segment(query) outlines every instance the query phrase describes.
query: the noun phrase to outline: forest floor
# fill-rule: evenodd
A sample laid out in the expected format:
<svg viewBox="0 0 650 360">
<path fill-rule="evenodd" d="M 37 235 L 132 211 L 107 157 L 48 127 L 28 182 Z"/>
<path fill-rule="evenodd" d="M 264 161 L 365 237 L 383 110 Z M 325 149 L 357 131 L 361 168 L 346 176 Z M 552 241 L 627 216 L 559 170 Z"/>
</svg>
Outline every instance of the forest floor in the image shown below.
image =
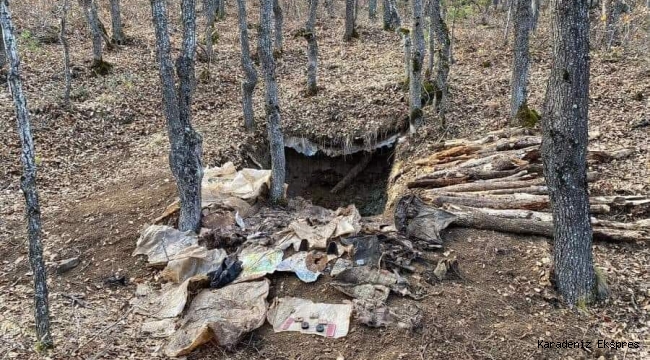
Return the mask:
<svg viewBox="0 0 650 360">
<path fill-rule="evenodd" d="M 4 250 L 0 270 L 0 358 L 100 359 L 161 358 L 165 341 L 141 335 L 139 318 L 127 311 L 137 283 L 157 278 L 142 260 L 131 256 L 140 231 L 175 199 L 175 185 L 167 165 L 167 143 L 149 8 L 145 3 L 123 0 L 125 31 L 132 41 L 129 45 L 106 53 L 105 59 L 116 66 L 108 77 L 94 77 L 88 70 L 91 48 L 79 9 L 73 7 L 70 36 L 75 77 L 73 81 L 73 108 L 68 111 L 59 106 L 63 86 L 60 45 L 40 43 L 36 35 L 43 30 L 33 8 L 14 2 L 24 80 L 36 145 L 46 263 L 77 256 L 83 263 L 66 274 L 49 273 L 50 302 L 55 349 L 47 354 L 35 354 L 32 308 L 32 280 L 27 259 L 23 198 L 19 186 L 21 170 L 12 99 L 6 90 L 0 96 L 0 203 L 0 244 Z M 544 276 L 549 271 L 549 246 L 546 238 L 453 228 L 445 236 L 445 250 L 457 255 L 465 279 L 432 285 L 423 284 L 430 296 L 416 303 L 424 312 L 424 325 L 416 332 L 392 328 L 374 329 L 353 323 L 349 336 L 336 340 L 289 333 L 275 334 L 268 323 L 245 337 L 237 348 L 226 350 L 207 344 L 187 358 L 279 359 L 427 359 L 440 357 L 465 359 L 592 358 L 644 359 L 650 356 L 650 250 L 646 244 L 594 244 L 595 264 L 605 272 L 613 295 L 605 302 L 578 312 L 561 306 Z M 368 22 L 365 11 L 359 15 L 359 38 L 349 44 L 342 43 L 343 22 L 320 13 L 317 28 L 320 38 L 319 95 L 304 98 L 305 40 L 291 36 L 305 21 L 290 7 L 285 12 L 285 53 L 277 63 L 283 123 L 288 134 L 322 143 L 339 143 L 357 138 L 380 139 L 400 126 L 408 110 L 400 83 L 403 77 L 400 36 L 382 31 L 381 24 Z M 646 125 L 650 115 L 650 62 L 647 56 L 647 39 L 640 35 L 631 39 L 631 45 L 606 53 L 596 49 L 592 52 L 589 131 L 601 134 L 589 144 L 594 149 L 636 148 L 631 157 L 598 166 L 601 176 L 590 190 L 596 194 L 650 194 L 650 128 Z M 480 25 L 473 17 L 455 23 L 454 58 L 450 79 L 451 97 L 447 129 L 442 133 L 432 116 L 420 132 L 399 145 L 395 158 L 405 166 L 400 183 L 419 174 L 409 163 L 428 154 L 440 139 L 476 136 L 506 126 L 512 47 L 503 44 L 503 15 L 494 15 L 489 26 Z M 256 132 L 243 131 L 240 101 L 241 70 L 235 12 L 229 7 L 227 18 L 217 24 L 219 39 L 216 58 L 206 77 L 207 63 L 198 63 L 193 121 L 204 140 L 204 166 L 215 166 L 231 160 L 240 167 L 264 161 L 263 86 L 259 84 L 255 92 Z M 541 110 L 550 65 L 548 16 L 543 16 L 539 29 L 532 37 L 530 105 Z M 272 294 L 296 296 L 324 302 L 340 302 L 346 298 L 321 281 L 305 285 L 291 274 L 272 274 Z M 538 341 L 592 341 L 592 349 L 538 349 Z M 641 349 L 598 349 L 597 340 L 642 341 Z M 103 281 L 117 273 L 130 280 L 127 286 L 110 286 Z M 399 306 L 412 300 L 392 297 L 389 304 Z M 179 45 L 180 26 L 173 27 L 174 47 Z M 258 16 L 256 6 L 248 11 L 254 24 Z M 70 296 L 83 299 L 83 306 L 75 305 Z M 429 260 L 441 255 L 428 253 Z"/>
</svg>

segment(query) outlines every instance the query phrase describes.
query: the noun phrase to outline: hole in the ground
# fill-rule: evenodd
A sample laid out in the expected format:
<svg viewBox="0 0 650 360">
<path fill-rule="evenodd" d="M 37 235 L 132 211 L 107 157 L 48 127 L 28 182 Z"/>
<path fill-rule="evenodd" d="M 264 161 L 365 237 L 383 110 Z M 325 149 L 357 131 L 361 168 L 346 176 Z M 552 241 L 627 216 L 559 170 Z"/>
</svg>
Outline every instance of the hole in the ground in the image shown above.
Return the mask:
<svg viewBox="0 0 650 360">
<path fill-rule="evenodd" d="M 331 190 L 358 164 L 369 154 L 363 151 L 344 156 L 330 157 L 319 152 L 312 156 L 307 156 L 287 147 L 285 153 L 286 157 L 288 192 L 289 197 L 298 196 L 311 200 L 315 205 L 333 209 L 351 204 L 355 204 L 362 216 L 367 216 L 380 214 L 384 211 L 387 200 L 387 182 L 391 171 L 393 159 L 393 149 L 385 147 L 375 150 L 367 165 L 350 183 L 337 193 L 332 194 Z"/>
</svg>

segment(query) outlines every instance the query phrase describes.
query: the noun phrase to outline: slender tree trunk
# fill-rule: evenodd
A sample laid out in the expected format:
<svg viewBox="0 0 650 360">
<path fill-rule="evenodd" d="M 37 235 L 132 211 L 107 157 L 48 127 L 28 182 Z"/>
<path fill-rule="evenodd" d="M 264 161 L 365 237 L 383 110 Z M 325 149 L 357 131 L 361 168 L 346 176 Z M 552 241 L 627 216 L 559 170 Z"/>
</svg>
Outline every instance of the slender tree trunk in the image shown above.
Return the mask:
<svg viewBox="0 0 650 360">
<path fill-rule="evenodd" d="M 401 20 L 398 13 L 396 3 L 395 5 L 395 0 L 383 0 L 383 29 L 387 31 L 394 31 L 401 26 Z"/>
<path fill-rule="evenodd" d="M 273 7 L 274 0 L 261 0 L 260 15 L 259 40 L 259 49 L 258 51 L 261 62 L 265 83 L 265 105 L 267 120 L 267 128 L 269 140 L 272 166 L 271 181 L 271 187 L 269 193 L 271 203 L 278 203 L 284 200 L 285 163 L 284 142 L 281 126 L 281 120 L 278 97 L 278 92 L 275 74 L 275 62 L 272 51 L 272 46 L 270 37 L 271 29 L 271 14 Z"/>
<path fill-rule="evenodd" d="M 410 35 L 410 30 L 407 28 L 400 28 L 399 31 L 402 37 L 402 40 L 404 52 L 404 74 L 405 78 L 404 82 L 405 86 L 409 86 L 411 78 L 411 69 L 412 47 L 412 41 Z"/>
<path fill-rule="evenodd" d="M 0 70 L 3 69 L 6 63 L 6 57 L 5 48 L 4 37 L 0 28 Z"/>
<path fill-rule="evenodd" d="M 345 28 L 344 41 L 348 42 L 352 40 L 352 38 L 357 37 L 355 26 L 355 0 L 345 0 Z"/>
<path fill-rule="evenodd" d="M 376 21 L 377 4 L 377 0 L 369 0 L 368 7 L 368 12 L 369 18 L 372 22 Z"/>
<path fill-rule="evenodd" d="M 604 36 L 604 47 L 609 52 L 612 46 L 620 43 L 620 31 L 618 25 L 623 6 L 620 0 L 603 0 L 602 5 L 602 16 L 605 20 L 605 24 L 606 36 Z"/>
<path fill-rule="evenodd" d="M 217 1 L 220 0 L 204 0 L 204 13 L 206 20 L 206 25 L 204 37 L 205 37 L 206 51 L 207 56 L 209 65 L 212 62 L 214 53 L 213 52 L 213 35 L 215 31 L 214 26 L 217 14 L 217 10 L 219 5 Z"/>
<path fill-rule="evenodd" d="M 279 0 L 272 0 L 272 7 L 274 23 L 274 34 L 275 38 L 274 49 L 274 53 L 278 56 L 283 53 L 283 36 L 282 32 L 283 26 L 283 11 L 279 3 Z"/>
<path fill-rule="evenodd" d="M 317 38 L 315 30 L 315 24 L 317 12 L 318 0 L 309 0 L 309 15 L 306 24 L 306 31 L 303 33 L 308 45 L 307 87 L 307 94 L 310 96 L 316 95 L 318 90 L 317 85 L 318 50 Z"/>
<path fill-rule="evenodd" d="M 527 109 L 527 98 L 528 92 L 527 88 L 530 58 L 529 55 L 529 32 L 532 27 L 531 4 L 531 0 L 512 0 L 516 2 L 515 6 L 514 25 L 515 38 L 514 43 L 514 52 L 512 73 L 511 86 L 511 96 L 510 117 L 513 125 L 520 110 L 524 105 Z"/>
<path fill-rule="evenodd" d="M 7 56 L 9 64 L 8 82 L 16 110 L 17 127 L 22 147 L 21 158 L 23 166 L 23 175 L 21 181 L 21 186 L 26 202 L 26 216 L 28 225 L 29 259 L 34 281 L 34 309 L 36 328 L 36 335 L 41 347 L 48 348 L 54 346 L 50 331 L 50 325 L 46 268 L 43 260 L 41 238 L 41 225 L 39 201 L 36 185 L 36 166 L 34 145 L 29 122 L 29 114 L 26 99 L 22 90 L 21 70 L 19 56 L 14 33 L 12 19 L 7 0 L 0 0 L 0 23 Z"/>
<path fill-rule="evenodd" d="M 409 103 L 410 107 L 410 128 L 412 132 L 423 123 L 422 100 L 422 71 L 424 59 L 425 46 L 424 42 L 423 21 L 424 21 L 422 0 L 410 0 L 412 4 L 412 30 L 411 35 L 413 47 L 410 61 L 411 65 L 410 67 L 411 75 L 410 73 L 409 91 L 410 99 Z"/>
<path fill-rule="evenodd" d="M 536 31 L 539 18 L 539 14 L 541 9 L 541 0 L 532 0 L 531 7 L 531 29 L 532 31 Z"/>
<path fill-rule="evenodd" d="M 431 0 L 431 14 L 436 38 L 438 46 L 435 70 L 435 86 L 436 90 L 435 99 L 435 106 L 444 124 L 444 114 L 446 109 L 448 94 L 448 88 L 447 81 L 450 69 L 450 44 L 449 31 L 441 15 L 440 0 Z"/>
<path fill-rule="evenodd" d="M 60 24 L 60 33 L 59 35 L 60 41 L 63 47 L 64 73 L 65 88 L 64 93 L 64 106 L 69 109 L 70 105 L 71 81 L 70 59 L 69 52 L 69 46 L 66 33 L 67 15 L 69 7 L 69 0 L 64 0 L 61 17 Z"/>
<path fill-rule="evenodd" d="M 253 93 L 258 81 L 257 74 L 252 61 L 250 53 L 250 48 L 248 36 L 248 27 L 246 7 L 246 0 L 237 0 L 240 36 L 241 52 L 241 61 L 243 69 L 244 69 L 245 77 L 241 84 L 242 94 L 242 102 L 244 118 L 244 125 L 247 130 L 252 131 L 254 127 Z"/>
<path fill-rule="evenodd" d="M 428 42 L 428 63 L 426 73 L 427 80 L 432 76 L 435 60 L 434 62 L 435 46 L 435 30 L 433 18 L 431 14 L 432 6 L 431 2 L 434 0 L 430 0 L 427 4 L 429 20 L 428 25 L 428 37 L 429 35 Z"/>
<path fill-rule="evenodd" d="M 593 300 L 595 281 L 592 252 L 592 232 L 589 215 L 586 162 L 588 135 L 589 48 L 589 30 L 588 5 L 586 1 L 574 0 L 556 0 L 552 6 L 553 62 L 548 83 L 542 124 L 543 138 L 541 149 L 545 177 L 549 192 L 554 224 L 554 238 L 552 246 L 555 284 L 567 303 L 571 306 L 588 302 Z"/>
<path fill-rule="evenodd" d="M 216 8 L 216 13 L 219 20 L 221 20 L 225 19 L 226 15 L 225 9 L 226 1 L 227 0 L 217 0 L 215 10 Z"/>
<path fill-rule="evenodd" d="M 333 0 L 324 0 L 324 6 L 326 9 L 327 13 L 330 18 L 334 18 L 335 17 L 334 10 L 334 5 Z"/>
<path fill-rule="evenodd" d="M 176 180 L 181 206 L 178 227 L 181 231 L 198 231 L 201 217 L 201 184 L 203 173 L 201 161 L 202 151 L 202 138 L 191 126 L 191 106 L 192 96 L 195 84 L 194 71 L 196 44 L 196 27 L 195 0 L 182 0 L 181 6 L 182 12 L 183 36 L 181 53 L 176 62 L 179 87 L 175 87 L 174 74 L 174 67 L 170 56 L 171 49 L 165 0 L 152 0 L 151 5 L 156 38 L 157 55 L 160 69 L 160 78 L 163 97 L 164 111 L 167 122 L 168 132 L 170 143 L 170 152 L 169 159 L 171 170 Z"/>
<path fill-rule="evenodd" d="M 100 29 L 97 8 L 94 0 L 84 0 L 85 11 L 87 12 L 87 17 L 91 31 L 93 48 L 93 64 L 99 64 L 103 62 L 102 34 Z"/>
<path fill-rule="evenodd" d="M 504 45 L 507 45 L 509 36 L 509 30 L 511 17 L 512 9 L 513 5 L 516 0 L 509 0 L 508 12 L 507 13 L 506 23 L 504 31 Z"/>
<path fill-rule="evenodd" d="M 121 17 L 120 4 L 120 0 L 110 0 L 111 15 L 112 29 L 112 42 L 119 45 L 123 45 L 125 41 L 125 36 L 123 32 Z"/>
</svg>

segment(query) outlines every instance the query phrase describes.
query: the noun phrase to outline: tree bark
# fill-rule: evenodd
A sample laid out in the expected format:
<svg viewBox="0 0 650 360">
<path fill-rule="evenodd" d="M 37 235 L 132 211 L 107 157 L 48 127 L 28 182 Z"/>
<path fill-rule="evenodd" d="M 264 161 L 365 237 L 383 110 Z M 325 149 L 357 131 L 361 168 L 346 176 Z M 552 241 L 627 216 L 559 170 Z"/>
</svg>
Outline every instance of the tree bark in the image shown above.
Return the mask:
<svg viewBox="0 0 650 360">
<path fill-rule="evenodd" d="M 592 250 L 592 229 L 590 224 L 586 161 L 588 137 L 589 46 L 589 29 L 588 6 L 587 1 L 571 0 L 557 0 L 552 5 L 553 61 L 548 83 L 544 106 L 544 112 L 542 124 L 543 140 L 541 148 L 545 177 L 549 192 L 554 221 L 554 241 L 552 246 L 554 262 L 554 276 L 557 288 L 570 306 L 591 301 L 594 293 L 595 277 Z"/>
<path fill-rule="evenodd" d="M 6 63 L 6 54 L 5 49 L 4 36 L 0 28 L 0 70 L 3 69 Z"/>
<path fill-rule="evenodd" d="M 432 10 L 432 6 L 431 2 L 434 0 L 428 0 L 427 7 L 427 12 L 429 17 L 428 28 L 428 32 L 429 36 L 428 41 L 428 63 L 426 73 L 426 78 L 430 79 L 433 73 L 434 66 L 435 62 L 434 56 L 435 52 L 435 29 L 432 15 L 431 14 Z M 430 97 L 434 96 L 434 94 L 431 94 Z"/>
<path fill-rule="evenodd" d="M 272 0 L 272 6 L 274 22 L 274 33 L 275 39 L 274 46 L 274 53 L 278 56 L 283 53 L 283 36 L 282 32 L 283 24 L 283 11 L 279 3 L 279 0 Z"/>
<path fill-rule="evenodd" d="M 265 107 L 267 119 L 267 128 L 269 140 L 272 166 L 271 179 L 271 187 L 269 193 L 270 201 L 276 204 L 284 200 L 284 196 L 285 163 L 284 142 L 281 126 L 281 119 L 278 98 L 278 92 L 275 74 L 275 63 L 272 51 L 272 46 L 270 37 L 271 29 L 271 13 L 274 7 L 273 4 L 278 0 L 261 0 L 260 15 L 259 40 L 259 48 L 258 52 L 260 57 L 265 83 Z"/>
<path fill-rule="evenodd" d="M 369 0 L 368 7 L 368 12 L 369 18 L 372 22 L 376 21 L 377 4 L 377 0 Z"/>
<path fill-rule="evenodd" d="M 531 0 L 511 0 L 516 2 L 514 25 L 515 30 L 514 51 L 511 86 L 511 103 L 510 110 L 511 124 L 514 124 L 520 110 L 527 110 L 527 102 L 528 90 L 527 88 L 530 58 L 529 53 L 529 33 L 532 26 L 531 7 Z"/>
<path fill-rule="evenodd" d="M 399 31 L 402 37 L 402 41 L 404 54 L 404 73 L 405 79 L 404 81 L 405 85 L 409 85 L 411 78 L 411 68 L 412 46 L 412 42 L 409 29 L 400 27 Z"/>
<path fill-rule="evenodd" d="M 435 74 L 436 91 L 435 102 L 435 107 L 444 123 L 444 111 L 445 113 L 448 94 L 447 80 L 450 69 L 450 41 L 448 28 L 441 15 L 440 0 L 431 0 L 431 14 L 434 25 L 434 31 L 438 45 Z"/>
<path fill-rule="evenodd" d="M 241 62 L 245 75 L 245 79 L 241 82 L 242 96 L 242 101 L 244 120 L 244 125 L 247 130 L 252 131 L 254 127 L 253 93 L 258 81 L 257 74 L 252 61 L 250 53 L 250 48 L 248 36 L 248 24 L 247 19 L 246 4 L 245 0 L 237 0 L 240 36 L 241 52 Z"/>
<path fill-rule="evenodd" d="M 355 26 L 355 0 L 345 0 L 345 28 L 344 41 L 348 42 L 352 40 L 352 38 L 357 37 Z"/>
<path fill-rule="evenodd" d="M 620 43 L 620 31 L 618 25 L 619 19 L 622 11 L 623 5 L 620 0 L 602 0 L 602 15 L 605 20 L 605 24 L 606 36 L 603 38 L 604 42 L 604 46 L 607 51 L 610 51 L 612 45 L 616 45 Z"/>
<path fill-rule="evenodd" d="M 120 0 L 110 0 L 111 15 L 112 29 L 112 42 L 116 44 L 120 45 L 124 44 L 125 38 L 123 31 L 122 23 L 121 18 L 120 4 Z"/>
<path fill-rule="evenodd" d="M 221 20 L 225 19 L 226 15 L 225 9 L 226 1 L 227 0 L 217 0 L 216 2 L 216 6 L 215 8 L 216 14 L 219 20 Z"/>
<path fill-rule="evenodd" d="M 94 0 L 84 0 L 85 11 L 87 12 L 88 16 L 89 25 L 91 30 L 93 50 L 93 65 L 103 63 L 102 33 L 101 35 L 101 28 L 100 30 L 97 8 Z"/>
<path fill-rule="evenodd" d="M 333 0 L 324 0 L 324 6 L 326 9 L 327 13 L 330 18 L 334 18 L 334 5 Z"/>
<path fill-rule="evenodd" d="M 165 115 L 170 143 L 170 152 L 169 159 L 171 170 L 176 180 L 181 206 L 178 227 L 181 231 L 198 231 L 201 218 L 201 184 L 203 173 L 201 161 L 202 151 L 202 138 L 191 126 L 191 102 L 195 84 L 194 69 L 196 46 L 196 27 L 195 0 L 182 0 L 181 8 L 182 12 L 183 33 L 182 48 L 176 63 L 176 70 L 179 86 L 175 87 L 174 74 L 174 69 L 170 55 L 171 47 L 169 36 L 165 0 L 151 0 L 152 14 L 155 31 L 157 54 L 159 65 Z"/>
<path fill-rule="evenodd" d="M 317 13 L 318 0 L 309 0 L 309 14 L 304 35 L 308 45 L 307 87 L 307 95 L 311 96 L 316 95 L 318 91 L 317 84 L 318 50 L 317 38 L 314 27 Z"/>
<path fill-rule="evenodd" d="M 49 348 L 53 346 L 53 342 L 50 331 L 49 307 L 48 300 L 47 275 L 43 259 L 41 239 L 41 225 L 39 201 L 36 185 L 36 168 L 35 151 L 30 126 L 27 102 L 22 89 L 21 70 L 19 55 L 15 38 L 11 14 L 7 0 L 0 0 L 0 22 L 6 53 L 9 63 L 8 81 L 16 111 L 17 128 L 22 147 L 21 156 L 23 167 L 23 175 L 21 179 L 21 188 L 25 197 L 29 250 L 29 259 L 34 281 L 34 309 L 37 339 L 42 347 Z"/>
<path fill-rule="evenodd" d="M 69 0 L 64 0 L 60 22 L 60 31 L 59 38 L 63 48 L 64 72 L 64 76 L 65 86 L 63 99 L 65 108 L 70 108 L 71 78 L 70 60 L 69 51 L 69 45 L 67 39 L 66 31 L 67 19 L 67 15 L 69 7 Z"/>
<path fill-rule="evenodd" d="M 422 71 L 424 59 L 425 46 L 424 41 L 423 23 L 424 21 L 422 0 L 411 0 L 412 6 L 412 30 L 411 34 L 413 47 L 410 60 L 410 74 L 409 91 L 410 99 L 409 104 L 410 108 L 409 117 L 411 132 L 415 132 L 415 129 L 422 125 L 423 121 L 422 102 Z"/>
<path fill-rule="evenodd" d="M 401 22 L 395 1 L 396 0 L 383 0 L 383 29 L 387 31 L 394 31 L 401 26 Z"/>
<path fill-rule="evenodd" d="M 217 0 L 205 0 L 203 5 L 206 22 L 205 34 L 204 35 L 206 47 L 206 54 L 208 59 L 208 63 L 211 64 L 213 59 L 213 35 L 215 31 L 214 26 L 217 14 L 217 10 L 219 5 Z"/>
</svg>

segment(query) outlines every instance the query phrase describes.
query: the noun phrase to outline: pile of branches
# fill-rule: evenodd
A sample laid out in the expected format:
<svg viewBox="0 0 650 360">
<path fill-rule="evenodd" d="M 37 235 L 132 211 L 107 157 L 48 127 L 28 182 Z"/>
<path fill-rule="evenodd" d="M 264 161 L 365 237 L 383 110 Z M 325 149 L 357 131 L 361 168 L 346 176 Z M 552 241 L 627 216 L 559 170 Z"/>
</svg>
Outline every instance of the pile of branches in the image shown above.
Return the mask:
<svg viewBox="0 0 650 360">
<path fill-rule="evenodd" d="M 453 224 L 469 227 L 552 237 L 553 227 L 548 191 L 543 174 L 543 167 L 540 154 L 541 136 L 534 135 L 525 129 L 509 129 L 492 133 L 479 140 L 458 139 L 447 141 L 432 155 L 415 163 L 420 166 L 433 168 L 430 172 L 415 179 L 407 184 L 410 189 L 423 189 L 421 196 L 426 203 L 445 210 L 459 217 Z M 611 241 L 637 241 L 650 239 L 650 219 L 643 219 L 630 222 L 611 221 L 612 214 L 628 214 L 628 218 L 641 217 L 650 213 L 650 198 L 642 195 L 621 196 L 590 196 L 589 200 L 595 239 Z M 591 165 L 626 157 L 634 152 L 630 147 L 611 151 L 589 150 L 588 161 Z M 599 175 L 595 172 L 589 172 L 587 177 L 589 182 L 595 181 Z"/>
</svg>

